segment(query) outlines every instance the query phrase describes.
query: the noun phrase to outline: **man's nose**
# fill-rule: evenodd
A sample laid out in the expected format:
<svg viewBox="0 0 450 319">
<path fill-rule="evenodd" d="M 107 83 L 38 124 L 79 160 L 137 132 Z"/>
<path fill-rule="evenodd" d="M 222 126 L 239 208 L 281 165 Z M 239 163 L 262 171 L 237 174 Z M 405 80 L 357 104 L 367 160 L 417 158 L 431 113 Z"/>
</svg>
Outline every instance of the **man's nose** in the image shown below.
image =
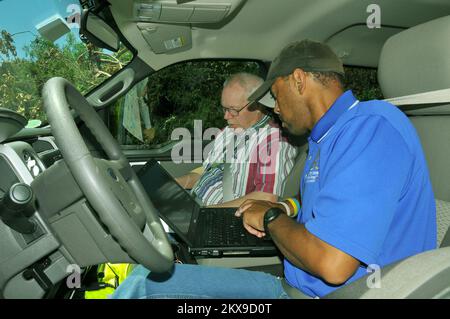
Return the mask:
<svg viewBox="0 0 450 319">
<path fill-rule="evenodd" d="M 227 109 L 224 113 L 224 119 L 227 120 L 232 118 L 232 115 L 231 114 Z"/>
</svg>

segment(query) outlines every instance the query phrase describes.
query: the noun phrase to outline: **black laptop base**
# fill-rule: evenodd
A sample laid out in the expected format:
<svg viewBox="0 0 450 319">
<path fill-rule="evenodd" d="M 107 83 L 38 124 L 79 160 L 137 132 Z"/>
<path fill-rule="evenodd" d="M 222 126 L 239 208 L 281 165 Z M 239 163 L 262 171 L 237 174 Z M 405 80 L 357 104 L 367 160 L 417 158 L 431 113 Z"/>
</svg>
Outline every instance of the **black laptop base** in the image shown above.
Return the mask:
<svg viewBox="0 0 450 319">
<path fill-rule="evenodd" d="M 246 231 L 242 224 L 242 219 L 233 216 L 237 208 L 217 208 L 201 207 L 189 193 L 179 185 L 169 173 L 155 160 L 149 160 L 137 173 L 140 180 L 150 199 L 158 211 L 160 217 L 183 241 L 189 247 L 189 251 L 192 256 L 212 256 L 216 257 L 237 256 L 273 256 L 277 254 L 277 250 L 273 242 L 257 238 Z M 213 241 L 207 238 L 213 234 L 219 237 Z"/>
<path fill-rule="evenodd" d="M 201 208 L 198 217 L 197 226 L 193 229 L 201 229 L 198 235 L 190 233 L 188 237 L 193 238 L 193 245 L 189 248 L 189 252 L 194 256 L 225 257 L 264 256 L 273 256 L 278 254 L 278 250 L 270 239 L 261 239 L 247 232 L 242 223 L 242 219 L 234 216 L 235 208 Z"/>
</svg>

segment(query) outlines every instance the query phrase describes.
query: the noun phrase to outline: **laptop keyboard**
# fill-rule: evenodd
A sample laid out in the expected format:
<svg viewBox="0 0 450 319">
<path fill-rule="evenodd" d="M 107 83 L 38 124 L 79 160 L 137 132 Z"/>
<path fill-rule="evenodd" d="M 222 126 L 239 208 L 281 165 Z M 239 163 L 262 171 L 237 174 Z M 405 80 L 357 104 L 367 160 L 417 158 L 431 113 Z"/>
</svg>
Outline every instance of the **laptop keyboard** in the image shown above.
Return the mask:
<svg viewBox="0 0 450 319">
<path fill-rule="evenodd" d="M 230 212 L 224 213 L 222 208 L 220 212 L 211 208 L 206 211 L 202 212 L 205 216 L 204 218 L 205 224 L 206 244 L 209 246 L 248 246 L 257 244 L 260 240 L 256 237 L 249 234 L 242 225 L 242 219 L 238 218 L 234 216 L 235 209 L 231 209 Z"/>
</svg>

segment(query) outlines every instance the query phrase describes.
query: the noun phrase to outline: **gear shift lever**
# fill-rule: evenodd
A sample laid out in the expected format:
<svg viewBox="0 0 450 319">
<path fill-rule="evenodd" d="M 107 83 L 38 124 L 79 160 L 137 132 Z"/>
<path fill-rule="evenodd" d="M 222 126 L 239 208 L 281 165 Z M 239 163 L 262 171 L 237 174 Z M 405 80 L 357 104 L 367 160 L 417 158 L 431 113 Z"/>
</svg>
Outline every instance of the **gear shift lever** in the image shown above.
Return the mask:
<svg viewBox="0 0 450 319">
<path fill-rule="evenodd" d="M 22 183 L 16 183 L 11 186 L 2 199 L 0 199 L 0 218 L 6 225 L 19 232 L 25 234 L 32 234 L 36 229 L 36 224 L 28 218 L 34 213 L 33 200 L 33 191 L 29 185 Z"/>
</svg>

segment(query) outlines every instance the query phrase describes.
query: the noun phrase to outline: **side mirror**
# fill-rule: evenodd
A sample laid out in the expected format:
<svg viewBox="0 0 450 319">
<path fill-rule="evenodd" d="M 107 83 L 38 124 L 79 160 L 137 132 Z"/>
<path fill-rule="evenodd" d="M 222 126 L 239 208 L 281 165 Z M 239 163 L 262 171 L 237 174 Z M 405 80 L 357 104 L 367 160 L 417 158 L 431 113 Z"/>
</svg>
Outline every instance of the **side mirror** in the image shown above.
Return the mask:
<svg viewBox="0 0 450 319">
<path fill-rule="evenodd" d="M 11 110 L 4 108 L 0 108 L 0 143 L 12 136 L 24 128 L 27 123 L 26 118 L 19 114 Z"/>
<path fill-rule="evenodd" d="M 119 50 L 119 46 L 120 42 L 118 34 L 101 18 L 88 10 L 84 10 L 81 17 L 81 24 L 80 33 L 91 43 L 100 48 L 108 49 L 108 50 L 116 52 Z"/>
</svg>

